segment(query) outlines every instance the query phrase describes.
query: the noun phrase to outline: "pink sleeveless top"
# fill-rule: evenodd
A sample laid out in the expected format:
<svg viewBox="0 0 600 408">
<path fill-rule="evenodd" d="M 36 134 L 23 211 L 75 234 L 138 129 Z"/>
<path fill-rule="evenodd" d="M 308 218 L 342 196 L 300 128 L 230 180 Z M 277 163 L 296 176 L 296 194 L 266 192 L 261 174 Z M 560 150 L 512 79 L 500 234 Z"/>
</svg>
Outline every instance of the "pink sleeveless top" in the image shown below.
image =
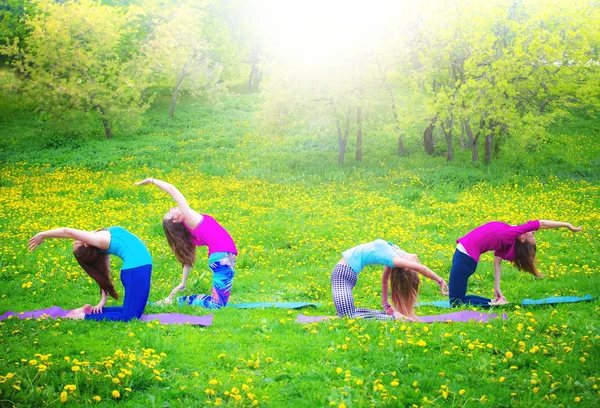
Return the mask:
<svg viewBox="0 0 600 408">
<path fill-rule="evenodd" d="M 215 219 L 210 216 L 202 213 L 203 219 L 194 230 L 190 229 L 184 220 L 185 227 L 190 231 L 193 243 L 197 246 L 208 246 L 208 256 L 217 252 L 228 252 L 237 255 L 238 253 L 237 249 L 233 240 L 229 234 Z"/>
</svg>

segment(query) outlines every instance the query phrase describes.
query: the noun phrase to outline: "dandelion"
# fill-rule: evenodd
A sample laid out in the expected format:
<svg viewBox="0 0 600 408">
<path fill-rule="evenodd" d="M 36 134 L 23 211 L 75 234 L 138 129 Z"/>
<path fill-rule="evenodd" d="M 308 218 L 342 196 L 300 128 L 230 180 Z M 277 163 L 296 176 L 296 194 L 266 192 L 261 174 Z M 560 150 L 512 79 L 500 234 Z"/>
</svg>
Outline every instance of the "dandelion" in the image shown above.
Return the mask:
<svg viewBox="0 0 600 408">
<path fill-rule="evenodd" d="M 578 396 L 574 398 L 574 402 L 579 402 L 583 399 L 582 398 Z"/>
<path fill-rule="evenodd" d="M 67 400 L 67 392 L 63 391 L 62 393 L 61 391 L 60 398 L 61 402 L 65 403 Z"/>
<path fill-rule="evenodd" d="M 121 395 L 119 391 L 117 390 L 113 390 L 111 394 L 113 398 L 117 399 L 120 398 Z"/>
<path fill-rule="evenodd" d="M 391 386 L 396 387 L 399 385 L 399 381 L 395 379 L 390 383 Z"/>
<path fill-rule="evenodd" d="M 511 351 L 507 351 L 505 354 L 506 357 L 510 359 L 511 358 L 513 357 L 513 353 Z"/>
<path fill-rule="evenodd" d="M 70 384 L 64 386 L 64 390 L 72 392 L 76 390 L 76 385 Z"/>
<path fill-rule="evenodd" d="M 459 392 L 459 395 L 463 396 L 464 395 L 466 391 L 463 389 L 462 388 Z"/>
<path fill-rule="evenodd" d="M 72 366 L 72 368 L 71 368 L 73 372 L 77 372 L 80 371 L 80 367 L 76 365 L 77 366 Z"/>
<path fill-rule="evenodd" d="M 100 402 L 101 401 L 101 397 L 96 395 L 96 397 L 95 395 L 92 399 L 97 402 Z"/>
<path fill-rule="evenodd" d="M 47 370 L 48 367 L 46 365 L 42 364 L 41 364 L 37 366 L 39 372 L 43 372 Z"/>
</svg>

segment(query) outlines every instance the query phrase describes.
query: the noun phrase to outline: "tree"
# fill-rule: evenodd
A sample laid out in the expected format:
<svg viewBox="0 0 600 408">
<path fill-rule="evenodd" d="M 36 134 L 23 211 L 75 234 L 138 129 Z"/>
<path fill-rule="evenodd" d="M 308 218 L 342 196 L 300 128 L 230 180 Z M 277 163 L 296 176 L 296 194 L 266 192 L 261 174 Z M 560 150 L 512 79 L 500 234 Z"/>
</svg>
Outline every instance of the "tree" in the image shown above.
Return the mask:
<svg viewBox="0 0 600 408">
<path fill-rule="evenodd" d="M 237 47 L 226 27 L 212 8 L 212 1 L 185 1 L 167 2 L 160 0 L 153 6 L 153 25 L 149 39 L 143 49 L 148 58 L 148 64 L 153 73 L 154 82 L 160 85 L 164 84 L 170 88 L 171 104 L 169 115 L 173 117 L 178 97 L 183 90 L 197 95 L 202 92 L 217 93 L 224 90 L 224 80 L 229 75 L 235 77 L 238 66 Z"/>
<path fill-rule="evenodd" d="M 37 13 L 26 20 L 26 25 L 30 33 L 21 45 L 17 39 L 4 51 L 13 56 L 20 55 L 12 65 L 29 79 L 23 85 L 23 89 L 37 104 L 41 110 L 64 122 L 72 112 L 88 113 L 101 121 L 107 139 L 111 138 L 114 124 L 135 124 L 148 105 L 141 99 L 142 90 L 146 87 L 149 72 L 131 51 L 136 46 L 126 41 L 132 22 L 142 17 L 141 9 L 133 6 L 127 8 L 107 6 L 92 0 L 56 2 L 49 0 L 36 0 Z"/>
</svg>

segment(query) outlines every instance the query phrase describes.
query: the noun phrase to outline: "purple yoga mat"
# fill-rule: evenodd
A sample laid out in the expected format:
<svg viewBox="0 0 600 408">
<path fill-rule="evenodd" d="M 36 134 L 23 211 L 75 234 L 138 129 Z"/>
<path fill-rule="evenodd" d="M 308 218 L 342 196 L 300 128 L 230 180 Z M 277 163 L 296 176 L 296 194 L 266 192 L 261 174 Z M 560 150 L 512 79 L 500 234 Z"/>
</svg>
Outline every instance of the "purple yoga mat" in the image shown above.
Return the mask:
<svg viewBox="0 0 600 408">
<path fill-rule="evenodd" d="M 468 322 L 472 320 L 479 322 L 488 322 L 490 319 L 499 318 L 506 320 L 508 316 L 506 314 L 500 315 L 483 313 L 475 311 L 459 311 L 457 312 L 442 315 L 424 316 L 418 316 L 419 322 L 431 323 L 434 322 Z M 325 320 L 338 318 L 335 316 L 313 316 L 299 315 L 295 321 L 299 323 L 309 323 L 320 322 Z"/>
<path fill-rule="evenodd" d="M 142 315 L 139 320 L 146 321 L 151 321 L 158 320 L 162 324 L 184 324 L 188 323 L 193 325 L 208 326 L 212 325 L 213 315 L 198 316 L 175 313 L 167 313 L 163 314 L 158 314 Z M 20 319 L 26 319 L 30 318 L 35 319 L 43 317 L 48 317 L 53 318 L 64 317 L 69 311 L 56 306 L 48 308 L 39 310 L 35 310 L 21 313 L 16 313 L 9 311 L 0 316 L 0 321 L 6 319 L 10 316 L 14 316 Z"/>
</svg>

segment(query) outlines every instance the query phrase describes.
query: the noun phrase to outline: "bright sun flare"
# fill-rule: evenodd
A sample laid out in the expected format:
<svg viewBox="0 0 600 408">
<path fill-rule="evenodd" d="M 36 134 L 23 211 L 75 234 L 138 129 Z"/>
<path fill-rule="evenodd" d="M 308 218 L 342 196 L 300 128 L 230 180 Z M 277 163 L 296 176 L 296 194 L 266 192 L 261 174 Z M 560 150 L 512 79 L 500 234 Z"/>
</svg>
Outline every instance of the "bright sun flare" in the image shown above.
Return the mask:
<svg viewBox="0 0 600 408">
<path fill-rule="evenodd" d="M 367 51 L 384 38 L 386 31 L 393 22 L 393 16 L 398 14 L 398 2 L 354 0 L 301 0 L 281 1 L 265 0 L 256 11 L 260 29 L 273 56 L 284 63 L 303 64 L 308 65 L 334 63 L 350 58 L 358 52 Z"/>
</svg>

